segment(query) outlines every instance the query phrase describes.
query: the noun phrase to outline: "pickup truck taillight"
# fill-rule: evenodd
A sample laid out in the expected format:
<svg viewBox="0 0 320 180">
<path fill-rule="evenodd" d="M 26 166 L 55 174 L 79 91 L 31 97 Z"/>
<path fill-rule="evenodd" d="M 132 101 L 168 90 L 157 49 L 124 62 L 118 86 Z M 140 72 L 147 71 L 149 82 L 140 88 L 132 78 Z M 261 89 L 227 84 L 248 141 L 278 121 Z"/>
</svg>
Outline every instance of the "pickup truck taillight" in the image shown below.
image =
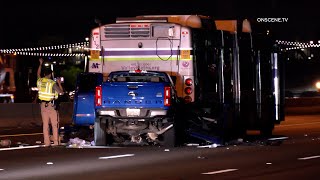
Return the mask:
<svg viewBox="0 0 320 180">
<path fill-rule="evenodd" d="M 164 87 L 164 105 L 166 106 L 170 106 L 171 104 L 171 87 Z"/>
<path fill-rule="evenodd" d="M 101 86 L 96 86 L 95 93 L 95 106 L 101 106 L 102 104 L 102 90 Z"/>
</svg>

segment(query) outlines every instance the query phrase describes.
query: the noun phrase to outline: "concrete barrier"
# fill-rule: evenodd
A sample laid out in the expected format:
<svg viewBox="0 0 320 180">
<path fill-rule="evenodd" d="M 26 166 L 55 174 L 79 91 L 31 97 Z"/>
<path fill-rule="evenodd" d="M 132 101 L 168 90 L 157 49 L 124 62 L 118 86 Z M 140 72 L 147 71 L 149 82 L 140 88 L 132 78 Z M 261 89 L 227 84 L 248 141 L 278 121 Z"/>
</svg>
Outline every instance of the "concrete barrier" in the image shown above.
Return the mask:
<svg viewBox="0 0 320 180">
<path fill-rule="evenodd" d="M 0 128 L 11 127 L 18 127 L 37 126 L 41 126 L 42 122 L 40 112 L 40 105 L 32 103 L 10 103 L 8 104 L 0 104 Z M 320 114 L 320 98 L 311 98 L 305 97 L 307 98 L 290 98 L 286 99 L 285 106 L 285 115 L 292 115 L 315 114 Z M 60 125 L 68 124 L 72 123 L 73 103 L 69 102 L 70 103 L 61 103 L 61 107 L 59 111 L 60 117 Z"/>
<path fill-rule="evenodd" d="M 285 106 L 288 107 L 307 107 L 320 106 L 320 97 L 303 97 L 299 98 L 286 98 L 285 101 Z"/>
<path fill-rule="evenodd" d="M 11 103 L 7 104 L 0 104 L 0 126 L 1 128 L 10 127 L 19 127 L 38 126 L 42 126 L 42 123 L 40 109 L 40 104 L 30 103 Z M 61 106 L 59 111 L 60 119 L 60 123 L 61 125 L 68 124 L 72 122 L 73 103 L 61 103 Z"/>
<path fill-rule="evenodd" d="M 302 97 L 298 98 L 286 98 L 285 103 L 285 114 L 288 115 L 294 115 L 313 114 L 320 114 L 320 98 L 318 97 Z"/>
</svg>

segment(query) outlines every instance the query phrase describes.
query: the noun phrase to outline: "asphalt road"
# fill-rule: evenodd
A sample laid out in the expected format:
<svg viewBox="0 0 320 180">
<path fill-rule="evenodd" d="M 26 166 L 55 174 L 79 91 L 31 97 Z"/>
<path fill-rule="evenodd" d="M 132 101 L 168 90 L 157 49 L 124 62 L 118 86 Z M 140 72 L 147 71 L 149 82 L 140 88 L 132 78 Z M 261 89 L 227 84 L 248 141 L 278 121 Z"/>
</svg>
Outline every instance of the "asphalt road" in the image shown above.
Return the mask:
<svg viewBox="0 0 320 180">
<path fill-rule="evenodd" d="M 291 179 L 319 179 L 320 159 L 320 115 L 308 115 L 304 116 L 288 116 L 283 124 L 277 126 L 274 132 L 275 137 L 285 137 L 285 140 L 270 144 L 263 141 L 250 141 L 235 145 L 223 146 L 219 146 L 215 148 L 207 148 L 190 146 L 168 149 L 161 147 L 140 147 L 68 148 L 64 147 L 48 148 L 39 147 L 35 148 L 21 149 L 13 150 L 13 149 L 0 148 L 0 179 L 112 179 L 147 179 L 158 180 L 213 179 Z M 38 138 L 42 139 L 40 134 L 24 135 L 24 138 L 33 141 Z M 13 130 L 1 130 L 1 139 L 10 137 L 6 133 L 13 132 Z M 19 138 L 14 135 L 9 138 Z"/>
</svg>

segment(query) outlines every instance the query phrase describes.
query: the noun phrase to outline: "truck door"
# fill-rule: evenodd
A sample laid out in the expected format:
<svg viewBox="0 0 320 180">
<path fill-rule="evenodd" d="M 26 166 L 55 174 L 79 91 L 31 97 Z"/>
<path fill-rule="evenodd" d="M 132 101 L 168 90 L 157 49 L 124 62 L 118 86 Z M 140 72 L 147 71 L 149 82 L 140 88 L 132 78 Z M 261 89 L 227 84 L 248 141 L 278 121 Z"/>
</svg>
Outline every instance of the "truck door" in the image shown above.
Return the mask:
<svg viewBox="0 0 320 180">
<path fill-rule="evenodd" d="M 103 75 L 100 73 L 80 73 L 77 78 L 75 94 L 74 103 L 73 117 L 73 121 L 75 125 L 86 126 L 92 125 L 94 124 L 95 114 L 94 101 L 95 91 L 95 87 L 103 82 Z"/>
</svg>

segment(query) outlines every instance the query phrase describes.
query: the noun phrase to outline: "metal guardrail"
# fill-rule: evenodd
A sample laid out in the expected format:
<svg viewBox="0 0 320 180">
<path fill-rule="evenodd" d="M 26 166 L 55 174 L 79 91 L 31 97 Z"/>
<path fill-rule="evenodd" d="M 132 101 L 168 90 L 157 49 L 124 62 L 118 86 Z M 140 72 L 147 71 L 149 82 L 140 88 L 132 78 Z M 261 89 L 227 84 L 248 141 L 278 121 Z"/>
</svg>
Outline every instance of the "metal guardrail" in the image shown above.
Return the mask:
<svg viewBox="0 0 320 180">
<path fill-rule="evenodd" d="M 34 125 L 34 124 L 41 125 L 42 123 L 40 109 L 40 105 L 35 103 L 9 103 L 5 104 L 0 102 L 0 128 L 5 127 L 20 127 Z M 286 100 L 285 111 L 286 115 L 297 115 L 316 114 L 320 114 L 320 98 L 291 98 Z M 60 117 L 60 123 L 65 124 L 72 123 L 73 103 L 62 103 L 59 111 Z"/>
<path fill-rule="evenodd" d="M 38 103 L 11 103 L 3 104 L 5 103 L 0 103 L 0 128 L 5 127 L 24 127 L 28 126 L 41 125 L 42 123 L 41 117 L 40 106 Z M 63 124 L 67 124 L 72 123 L 72 121 L 73 103 L 61 103 L 59 113 L 60 119 L 60 123 Z"/>
<path fill-rule="evenodd" d="M 299 97 L 297 98 L 286 98 L 285 101 L 285 107 L 307 107 L 320 106 L 320 97 Z"/>
<path fill-rule="evenodd" d="M 0 94 L 0 98 L 10 98 L 9 102 L 8 102 L 5 100 L 0 100 L 0 103 L 14 103 L 14 95 L 12 94 Z"/>
</svg>

